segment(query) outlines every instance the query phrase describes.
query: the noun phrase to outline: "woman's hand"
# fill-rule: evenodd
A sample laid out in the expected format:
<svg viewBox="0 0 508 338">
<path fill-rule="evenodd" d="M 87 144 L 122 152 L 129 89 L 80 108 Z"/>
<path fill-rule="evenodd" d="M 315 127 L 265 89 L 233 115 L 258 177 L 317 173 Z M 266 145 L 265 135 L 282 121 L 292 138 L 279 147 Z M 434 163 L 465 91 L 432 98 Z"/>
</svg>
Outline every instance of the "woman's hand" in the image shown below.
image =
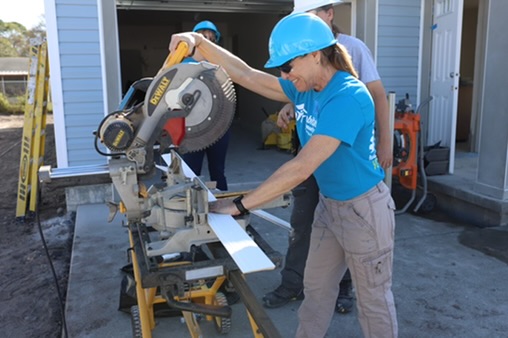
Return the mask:
<svg viewBox="0 0 508 338">
<path fill-rule="evenodd" d="M 380 140 L 377 147 L 377 156 L 379 161 L 382 168 L 387 169 L 391 166 L 392 166 L 393 160 L 393 151 L 390 146 L 391 146 L 391 144 L 389 140 L 385 142 L 383 142 Z"/>
<path fill-rule="evenodd" d="M 295 116 L 294 111 L 294 107 L 292 103 L 288 103 L 279 111 L 277 121 L 277 126 L 283 129 L 287 129 L 289 127 L 289 123 L 292 118 L 293 120 Z"/>
<path fill-rule="evenodd" d="M 192 32 L 188 32 L 184 33 L 172 34 L 171 39 L 169 46 L 170 53 L 175 52 L 179 43 L 182 42 L 186 42 L 189 48 L 188 53 L 185 57 L 191 57 L 198 61 L 204 61 L 204 59 L 201 55 L 197 50 L 198 46 L 200 45 L 203 40 L 203 35 Z"/>
<path fill-rule="evenodd" d="M 233 216 L 237 215 L 241 214 L 240 213 L 235 204 L 234 204 L 232 199 L 222 198 L 224 199 L 218 199 L 217 201 L 209 203 L 209 211 L 213 213 L 226 214 L 233 215 Z"/>
</svg>

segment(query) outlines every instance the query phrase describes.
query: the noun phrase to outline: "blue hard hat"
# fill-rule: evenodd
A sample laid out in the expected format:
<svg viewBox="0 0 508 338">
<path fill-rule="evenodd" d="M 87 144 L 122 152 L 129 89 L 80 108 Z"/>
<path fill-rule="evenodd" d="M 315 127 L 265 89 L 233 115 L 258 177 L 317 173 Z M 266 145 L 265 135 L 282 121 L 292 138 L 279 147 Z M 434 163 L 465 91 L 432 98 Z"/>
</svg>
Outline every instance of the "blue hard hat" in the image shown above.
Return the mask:
<svg viewBox="0 0 508 338">
<path fill-rule="evenodd" d="M 197 32 L 200 30 L 209 30 L 214 32 L 216 36 L 216 42 L 218 43 L 221 35 L 217 28 L 211 21 L 206 20 L 200 22 L 193 28 L 193 32 Z"/>
<path fill-rule="evenodd" d="M 265 63 L 265 68 L 272 68 L 277 67 L 295 58 L 312 52 L 317 51 L 337 43 L 337 41 L 330 28 L 322 19 L 315 15 L 310 13 L 295 13 L 285 17 L 278 22 L 272 31 L 269 41 L 269 51 L 270 59 Z"/>
</svg>

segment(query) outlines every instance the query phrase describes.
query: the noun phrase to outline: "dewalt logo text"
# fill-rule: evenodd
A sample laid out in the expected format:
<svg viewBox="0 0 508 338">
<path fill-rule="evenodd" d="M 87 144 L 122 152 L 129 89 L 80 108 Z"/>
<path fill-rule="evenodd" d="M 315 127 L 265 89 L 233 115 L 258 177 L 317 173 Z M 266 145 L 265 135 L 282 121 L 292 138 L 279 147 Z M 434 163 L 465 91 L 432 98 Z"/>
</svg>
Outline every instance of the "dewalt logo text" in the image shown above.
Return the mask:
<svg viewBox="0 0 508 338">
<path fill-rule="evenodd" d="M 150 99 L 150 103 L 154 105 L 158 104 L 162 96 L 169 85 L 171 80 L 167 79 L 169 78 L 163 77 L 160 82 L 154 93 Z"/>
</svg>

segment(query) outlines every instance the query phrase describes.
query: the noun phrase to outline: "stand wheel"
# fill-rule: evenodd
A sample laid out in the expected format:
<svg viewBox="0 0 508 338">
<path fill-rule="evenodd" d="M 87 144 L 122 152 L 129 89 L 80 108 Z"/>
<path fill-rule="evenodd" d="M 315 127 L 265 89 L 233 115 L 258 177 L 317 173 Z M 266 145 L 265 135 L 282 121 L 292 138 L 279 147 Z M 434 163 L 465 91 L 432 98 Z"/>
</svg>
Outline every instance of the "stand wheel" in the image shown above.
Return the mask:
<svg viewBox="0 0 508 338">
<path fill-rule="evenodd" d="M 133 337 L 136 338 L 141 338 L 143 337 L 141 323 L 140 314 L 138 305 L 135 305 L 130 308 L 131 316 L 131 321 Z"/>
<path fill-rule="evenodd" d="M 437 203 L 437 198 L 434 194 L 428 193 L 427 193 L 424 201 L 420 207 L 419 211 L 420 210 L 423 213 L 427 213 L 433 211 Z"/>
<path fill-rule="evenodd" d="M 230 332 L 231 328 L 231 318 L 221 317 L 214 317 L 215 322 L 215 326 L 218 333 L 222 334 L 226 334 Z M 226 297 L 224 293 L 220 292 L 215 293 L 214 305 L 224 306 L 228 306 L 228 302 Z"/>
</svg>

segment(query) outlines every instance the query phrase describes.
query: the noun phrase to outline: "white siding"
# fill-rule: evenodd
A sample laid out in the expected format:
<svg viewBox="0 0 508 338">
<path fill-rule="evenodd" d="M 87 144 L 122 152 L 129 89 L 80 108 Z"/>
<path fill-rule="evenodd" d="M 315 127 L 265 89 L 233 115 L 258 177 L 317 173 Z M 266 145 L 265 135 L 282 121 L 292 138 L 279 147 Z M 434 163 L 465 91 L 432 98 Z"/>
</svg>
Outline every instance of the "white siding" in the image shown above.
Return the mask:
<svg viewBox="0 0 508 338">
<path fill-rule="evenodd" d="M 48 38 L 56 39 L 58 48 L 52 50 L 53 54 L 58 51 L 57 63 L 58 71 L 54 73 L 60 75 L 58 98 L 62 101 L 55 107 L 62 112 L 55 112 L 55 127 L 59 134 L 57 146 L 58 167 L 73 167 L 82 165 L 99 164 L 105 162 L 105 158 L 97 154 L 93 145 L 94 138 L 92 134 L 105 114 L 104 110 L 101 59 L 98 12 L 97 0 L 49 0 L 46 7 L 53 7 L 55 18 L 47 18 L 56 22 L 54 35 Z M 53 68 L 56 63 L 52 63 Z"/>
<path fill-rule="evenodd" d="M 392 91 L 396 92 L 397 100 L 402 99 L 407 92 L 413 105 L 418 101 L 417 95 L 418 91 L 419 54 L 421 7 L 421 0 L 379 0 L 378 35 L 377 66 L 387 92 Z"/>
</svg>

